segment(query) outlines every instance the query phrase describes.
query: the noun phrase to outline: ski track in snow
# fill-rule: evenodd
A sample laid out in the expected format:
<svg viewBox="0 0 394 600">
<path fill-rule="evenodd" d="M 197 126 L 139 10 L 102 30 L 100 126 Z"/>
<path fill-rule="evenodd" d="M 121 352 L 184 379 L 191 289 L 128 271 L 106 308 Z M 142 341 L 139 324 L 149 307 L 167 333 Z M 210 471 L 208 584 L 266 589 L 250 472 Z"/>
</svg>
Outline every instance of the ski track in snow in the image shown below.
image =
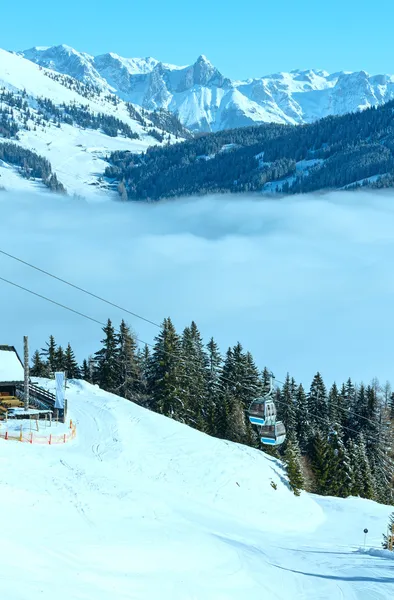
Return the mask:
<svg viewBox="0 0 394 600">
<path fill-rule="evenodd" d="M 393 562 L 386 557 L 357 551 L 363 540 L 363 527 L 370 528 L 368 544 L 378 547 L 391 509 L 366 500 L 325 498 L 303 493 L 297 499 L 283 482 L 283 471 L 279 462 L 252 449 L 212 438 L 84 383 L 71 383 L 68 392 L 70 416 L 77 424 L 77 438 L 67 445 L 37 446 L 0 440 L 0 508 L 4 517 L 1 527 L 2 567 L 2 593 L 13 600 L 63 598 L 76 600 L 139 599 L 187 600 L 334 599 L 378 600 L 391 597 L 394 589 Z M 278 485 L 276 492 L 270 485 L 271 478 Z M 42 381 L 50 388 L 54 383 Z"/>
</svg>

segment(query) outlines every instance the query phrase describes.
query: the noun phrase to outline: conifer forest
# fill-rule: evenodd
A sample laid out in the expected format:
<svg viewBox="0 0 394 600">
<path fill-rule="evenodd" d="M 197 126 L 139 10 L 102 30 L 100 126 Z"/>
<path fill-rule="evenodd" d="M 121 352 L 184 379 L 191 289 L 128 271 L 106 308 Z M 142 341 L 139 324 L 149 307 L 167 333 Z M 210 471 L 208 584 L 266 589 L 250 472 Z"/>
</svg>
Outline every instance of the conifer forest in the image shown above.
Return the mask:
<svg viewBox="0 0 394 600">
<path fill-rule="evenodd" d="M 54 371 L 65 370 L 69 379 L 83 379 L 113 393 L 192 427 L 212 436 L 260 449 L 284 460 L 291 488 L 297 496 L 302 488 L 323 495 L 344 497 L 355 496 L 372 499 L 384 504 L 393 504 L 393 465 L 394 395 L 388 382 L 382 385 L 376 380 L 366 383 L 349 380 L 327 386 L 318 371 L 311 382 L 296 382 L 289 372 L 283 381 L 277 380 L 274 398 L 279 418 L 284 422 L 287 432 L 285 444 L 276 449 L 261 445 L 258 433 L 248 420 L 247 410 L 252 400 L 268 392 L 270 385 L 270 370 L 258 368 L 250 352 L 246 351 L 239 342 L 222 354 L 214 339 L 204 342 L 195 321 L 178 334 L 170 318 L 165 318 L 153 345 L 140 345 L 135 334 L 123 320 L 117 330 L 109 319 L 104 329 L 101 347 L 79 365 L 70 343 L 64 348 L 51 336 L 43 348 L 34 353 L 31 372 L 32 377 L 49 377 Z"/>
</svg>

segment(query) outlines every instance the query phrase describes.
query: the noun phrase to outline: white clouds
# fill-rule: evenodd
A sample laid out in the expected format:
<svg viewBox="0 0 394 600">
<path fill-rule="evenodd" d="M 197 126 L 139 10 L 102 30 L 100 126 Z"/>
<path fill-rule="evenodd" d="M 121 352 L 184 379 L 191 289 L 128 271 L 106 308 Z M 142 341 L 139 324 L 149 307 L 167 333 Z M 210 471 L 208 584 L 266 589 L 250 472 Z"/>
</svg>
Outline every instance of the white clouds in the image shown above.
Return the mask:
<svg viewBox="0 0 394 600">
<path fill-rule="evenodd" d="M 394 283 L 390 275 L 394 251 L 394 206 L 392 193 L 369 194 L 362 192 L 273 200 L 229 196 L 139 205 L 114 203 L 90 204 L 50 197 L 17 197 L 11 194 L 0 194 L 1 248 L 11 252 L 153 320 L 161 322 L 164 316 L 171 315 L 180 331 L 192 319 L 196 320 L 207 340 L 211 334 L 219 341 L 223 351 L 238 340 L 253 353 L 260 366 L 268 365 L 281 380 L 288 369 L 295 377 L 308 380 L 318 368 L 328 379 L 391 377 L 391 349 L 394 332 L 391 313 L 394 297 Z M 30 334 L 32 347 L 42 344 L 51 332 L 63 343 L 72 342 L 81 357 L 96 349 L 101 333 L 97 326 L 69 313 L 0 284 L 1 343 L 19 343 L 23 334 Z M 101 320 L 111 316 L 117 324 L 123 314 L 0 255 L 0 274 Z M 130 317 L 128 321 L 142 337 L 151 343 L 156 329 Z"/>
</svg>

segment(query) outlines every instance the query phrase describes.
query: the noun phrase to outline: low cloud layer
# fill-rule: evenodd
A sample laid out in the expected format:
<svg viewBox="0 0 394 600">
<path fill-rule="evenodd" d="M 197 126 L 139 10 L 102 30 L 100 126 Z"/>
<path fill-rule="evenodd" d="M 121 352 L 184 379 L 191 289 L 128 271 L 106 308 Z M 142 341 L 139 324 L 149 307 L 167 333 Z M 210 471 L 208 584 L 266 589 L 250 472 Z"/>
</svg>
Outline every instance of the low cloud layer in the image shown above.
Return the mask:
<svg viewBox="0 0 394 600">
<path fill-rule="evenodd" d="M 238 340 L 251 351 L 260 367 L 269 366 L 282 381 L 287 371 L 307 383 L 318 369 L 329 382 L 349 378 L 367 381 L 375 375 L 384 380 L 392 377 L 394 282 L 391 272 L 394 255 L 394 194 L 357 192 L 272 200 L 228 196 L 180 200 L 155 204 L 86 203 L 68 199 L 0 193 L 1 249 L 12 253 L 155 321 L 170 315 L 180 331 L 194 318 L 206 340 L 213 334 L 223 351 Z M 69 340 L 81 359 L 98 348 L 101 332 L 97 325 L 0 282 L 1 343 L 15 344 L 20 348 L 23 335 L 30 335 L 32 349 L 42 346 L 51 332 L 64 346 Z M 124 316 L 141 338 L 151 343 L 157 331 L 154 327 L 126 315 L 0 255 L 0 275 L 104 321 L 110 316 L 116 324 Z"/>
</svg>

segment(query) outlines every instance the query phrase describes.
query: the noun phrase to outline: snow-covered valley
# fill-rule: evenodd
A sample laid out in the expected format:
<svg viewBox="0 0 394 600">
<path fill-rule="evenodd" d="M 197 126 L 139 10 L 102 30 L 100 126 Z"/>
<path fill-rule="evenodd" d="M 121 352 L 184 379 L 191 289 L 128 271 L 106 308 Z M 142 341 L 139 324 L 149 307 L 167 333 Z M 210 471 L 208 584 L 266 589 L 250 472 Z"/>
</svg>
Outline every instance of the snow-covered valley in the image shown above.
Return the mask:
<svg viewBox="0 0 394 600">
<path fill-rule="evenodd" d="M 288 488 L 283 469 L 278 461 L 256 450 L 213 438 L 82 382 L 74 382 L 68 388 L 69 415 L 77 424 L 77 436 L 74 441 L 58 446 L 37 446 L 0 439 L 0 507 L 4 518 L 1 527 L 2 567 L 2 593 L 13 600 L 61 598 L 106 600 L 110 594 L 118 599 L 209 600 L 259 600 L 263 597 L 275 600 L 332 600 L 385 600 L 391 597 L 394 582 L 392 558 L 379 551 L 364 554 L 359 550 L 364 544 L 363 528 L 368 527 L 367 548 L 378 547 L 391 509 L 368 500 L 324 498 L 303 493 L 297 499 Z M 55 382 L 40 382 L 51 390 Z"/>
</svg>

